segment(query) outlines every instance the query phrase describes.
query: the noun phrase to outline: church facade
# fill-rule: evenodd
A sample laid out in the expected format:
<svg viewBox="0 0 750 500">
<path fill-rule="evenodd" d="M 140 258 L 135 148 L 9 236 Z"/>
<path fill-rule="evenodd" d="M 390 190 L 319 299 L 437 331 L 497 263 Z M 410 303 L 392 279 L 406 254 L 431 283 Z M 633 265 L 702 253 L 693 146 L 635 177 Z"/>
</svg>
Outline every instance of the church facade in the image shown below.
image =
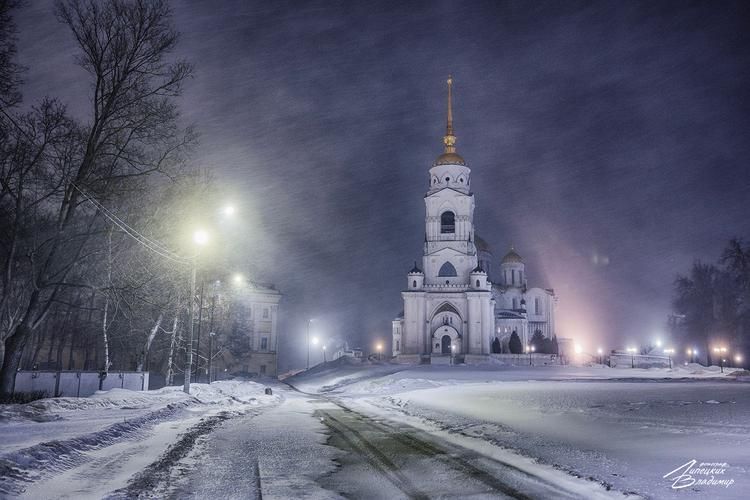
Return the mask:
<svg viewBox="0 0 750 500">
<path fill-rule="evenodd" d="M 539 328 L 546 336 L 554 335 L 554 294 L 551 290 L 527 289 L 523 260 L 513 250 L 502 260 L 498 284 L 493 283 L 490 272 L 493 258 L 489 246 L 475 234 L 474 217 L 475 202 L 471 187 L 471 171 L 464 160 L 456 151 L 452 111 L 452 79 L 448 78 L 448 108 L 446 133 L 443 139 L 444 151 L 434 162 L 429 172 L 429 186 L 425 197 L 425 226 L 424 245 L 421 267 L 416 263 L 407 276 L 407 287 L 402 291 L 403 313 L 392 322 L 392 353 L 401 361 L 418 361 L 428 358 L 456 355 L 488 355 L 499 343 L 506 346 L 511 333 L 515 330 L 525 344 L 533 332 Z M 526 309 L 528 300 L 537 307 L 531 317 Z"/>
</svg>

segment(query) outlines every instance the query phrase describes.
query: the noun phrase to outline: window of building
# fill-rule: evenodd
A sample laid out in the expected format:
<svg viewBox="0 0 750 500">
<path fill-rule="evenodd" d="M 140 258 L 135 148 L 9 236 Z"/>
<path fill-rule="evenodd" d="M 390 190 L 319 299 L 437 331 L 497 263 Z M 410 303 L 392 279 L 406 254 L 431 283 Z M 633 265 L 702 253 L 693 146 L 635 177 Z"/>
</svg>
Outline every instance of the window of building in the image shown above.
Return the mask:
<svg viewBox="0 0 750 500">
<path fill-rule="evenodd" d="M 396 350 L 399 351 L 400 349 L 400 342 L 398 339 L 396 342 Z"/>
<path fill-rule="evenodd" d="M 263 311 L 263 317 L 264 319 L 268 319 L 269 317 L 269 310 L 268 308 L 264 308 Z"/>
<path fill-rule="evenodd" d="M 520 271 L 519 269 L 519 284 L 523 284 L 523 271 Z"/>
<path fill-rule="evenodd" d="M 261 347 L 260 347 L 262 351 L 268 350 L 268 338 L 266 337 L 262 337 L 261 340 Z"/>
<path fill-rule="evenodd" d="M 535 299 L 535 314 L 539 315 L 541 312 L 540 301 L 538 297 L 536 298 Z"/>
<path fill-rule="evenodd" d="M 455 233 L 455 214 L 451 211 L 446 211 L 441 214 L 441 233 Z"/>
<path fill-rule="evenodd" d="M 261 375 L 265 375 L 266 373 L 266 365 L 260 365 L 260 373 Z"/>
<path fill-rule="evenodd" d="M 514 310 L 518 308 L 518 303 L 516 298 L 513 298 L 512 305 L 513 303 L 512 307 Z"/>
<path fill-rule="evenodd" d="M 515 271 L 514 268 L 511 272 L 512 284 L 515 285 Z"/>
<path fill-rule="evenodd" d="M 448 261 L 443 264 L 440 269 L 438 276 L 441 277 L 457 277 L 457 272 L 454 266 Z"/>
<path fill-rule="evenodd" d="M 480 280 L 476 280 L 476 288 L 479 288 L 480 286 Z"/>
<path fill-rule="evenodd" d="M 417 283 L 415 279 L 413 282 L 413 288 L 416 288 L 417 287 Z"/>
</svg>

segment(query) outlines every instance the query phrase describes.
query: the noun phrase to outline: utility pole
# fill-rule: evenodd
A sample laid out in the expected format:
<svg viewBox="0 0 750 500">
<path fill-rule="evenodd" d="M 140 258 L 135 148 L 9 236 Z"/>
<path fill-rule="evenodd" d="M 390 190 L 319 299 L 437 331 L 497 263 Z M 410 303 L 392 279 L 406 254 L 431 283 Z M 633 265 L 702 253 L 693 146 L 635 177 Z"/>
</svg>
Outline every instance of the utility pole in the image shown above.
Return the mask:
<svg viewBox="0 0 750 500">
<path fill-rule="evenodd" d="M 197 265 L 197 256 L 194 256 L 192 261 L 191 282 L 190 304 L 189 313 L 189 331 L 187 347 L 187 365 L 184 371 L 184 385 L 183 390 L 186 394 L 190 394 L 190 385 L 193 359 L 193 341 L 195 304 Z"/>
</svg>

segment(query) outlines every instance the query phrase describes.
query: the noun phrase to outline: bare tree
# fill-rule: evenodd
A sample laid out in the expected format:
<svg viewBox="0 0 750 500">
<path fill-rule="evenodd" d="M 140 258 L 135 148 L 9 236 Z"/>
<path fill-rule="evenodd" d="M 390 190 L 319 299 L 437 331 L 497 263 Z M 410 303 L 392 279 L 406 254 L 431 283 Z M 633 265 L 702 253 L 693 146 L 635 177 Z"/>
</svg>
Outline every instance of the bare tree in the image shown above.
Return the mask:
<svg viewBox="0 0 750 500">
<path fill-rule="evenodd" d="M 10 393 L 25 344 L 68 288 L 91 286 L 77 281 L 83 263 L 100 255 L 102 249 L 95 236 L 106 230 L 102 217 L 113 218 L 104 207 L 149 187 L 147 176 L 158 173 L 173 178 L 177 176 L 194 137 L 191 130 L 178 127 L 178 113 L 174 98 L 180 94 L 184 82 L 191 74 L 191 66 L 184 62 L 167 60 L 177 43 L 178 36 L 171 23 L 171 12 L 166 2 L 159 0 L 86 0 L 70 0 L 57 3 L 58 18 L 69 27 L 81 51 L 77 62 L 91 77 L 92 107 L 88 123 L 81 127 L 70 126 L 61 112 L 59 121 L 67 125 L 51 129 L 63 132 L 63 141 L 49 141 L 30 124 L 21 125 L 17 142 L 28 135 L 24 164 L 12 158 L 7 162 L 10 182 L 3 183 L 3 223 L 14 237 L 3 254 L 3 300 L 10 297 L 0 312 L 7 318 L 3 324 L 5 349 L 0 377 L 0 393 Z M 42 188 L 31 190 L 18 183 L 28 181 L 20 164 L 27 165 L 38 156 L 37 168 L 56 173 Z M 48 123 L 55 115 L 50 113 L 33 122 Z M 49 177 L 36 175 L 32 178 L 38 182 Z M 18 272 L 18 263 L 25 263 L 26 268 Z M 13 144 L 5 144 L 3 149 L 14 150 Z M 23 246 L 25 251 L 22 256 L 17 250 Z M 47 109 L 56 109 L 53 103 Z"/>
</svg>

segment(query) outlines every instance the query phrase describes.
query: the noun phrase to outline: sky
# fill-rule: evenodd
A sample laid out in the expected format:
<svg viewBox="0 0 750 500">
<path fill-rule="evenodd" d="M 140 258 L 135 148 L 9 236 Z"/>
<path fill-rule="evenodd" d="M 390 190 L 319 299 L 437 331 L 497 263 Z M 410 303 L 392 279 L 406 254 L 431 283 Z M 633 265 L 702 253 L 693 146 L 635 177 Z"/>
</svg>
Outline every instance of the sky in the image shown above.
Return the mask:
<svg viewBox="0 0 750 500">
<path fill-rule="evenodd" d="M 233 240 L 236 265 L 257 281 L 273 283 L 284 293 L 281 367 L 297 365 L 303 356 L 306 318 L 315 317 L 314 330 L 320 337 L 346 339 L 369 350 L 378 341 L 390 342 L 391 320 L 402 310 L 400 293 L 413 262 L 421 258 L 424 229 L 424 201 L 430 165 L 442 151 L 447 75 L 454 78 L 454 121 L 458 150 L 472 170 L 476 231 L 493 246 L 496 266 L 511 244 L 524 257 L 529 285 L 553 288 L 558 296 L 558 336 L 575 338 L 593 351 L 663 337 L 675 275 L 688 271 L 693 260 L 715 261 L 730 237 L 750 237 L 750 3 L 730 2 L 273 1 L 181 1 L 173 2 L 175 27 L 182 33 L 178 54 L 195 64 L 195 75 L 180 100 L 184 124 L 194 124 L 202 137 L 192 161 L 213 174 L 239 208 L 245 224 Z M 54 18 L 52 1 L 34 0 L 18 11 L 20 62 L 28 67 L 24 92 L 27 105 L 47 94 L 61 98 L 73 114 L 86 117 L 89 89 L 86 77 L 74 62 L 75 46 L 67 29 Z"/>
</svg>

